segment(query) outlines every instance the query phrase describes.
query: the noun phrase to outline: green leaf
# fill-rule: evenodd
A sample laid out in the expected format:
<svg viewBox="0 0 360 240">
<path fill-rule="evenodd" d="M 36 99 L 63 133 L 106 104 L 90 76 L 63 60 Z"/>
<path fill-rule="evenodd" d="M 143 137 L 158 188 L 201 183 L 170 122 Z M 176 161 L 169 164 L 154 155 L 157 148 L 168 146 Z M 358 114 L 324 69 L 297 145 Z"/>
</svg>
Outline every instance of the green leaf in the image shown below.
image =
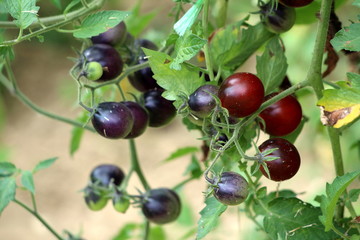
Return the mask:
<svg viewBox="0 0 360 240">
<path fill-rule="evenodd" d="M 130 12 L 111 10 L 107 10 L 109 11 L 103 11 L 97 12 L 86 17 L 82 22 L 80 28 L 75 30 L 73 34 L 75 38 L 89 38 L 93 36 L 96 36 L 102 33 L 115 26 L 126 18 L 130 13 Z"/>
<path fill-rule="evenodd" d="M 177 21 L 174 26 L 174 29 L 175 31 L 178 35 L 182 36 L 184 35 L 186 31 L 190 30 L 192 26 L 198 17 L 198 16 L 201 11 L 204 1 L 205 0 L 197 0 L 197 2 L 184 14 L 182 18 Z"/>
<path fill-rule="evenodd" d="M 198 222 L 198 229 L 196 239 L 199 240 L 204 238 L 217 224 L 219 216 L 227 209 L 227 206 L 221 203 L 214 198 L 216 197 L 211 197 L 206 199 L 205 204 L 206 204 L 205 208 L 201 210 L 200 214 L 201 216 Z"/>
<path fill-rule="evenodd" d="M 74 7 L 80 3 L 80 0 L 72 0 L 66 7 L 63 12 L 64 16 L 65 15 Z"/>
<path fill-rule="evenodd" d="M 351 202 L 356 202 L 358 200 L 360 193 L 360 189 L 353 189 L 349 191 L 349 198 Z"/>
<path fill-rule="evenodd" d="M 264 215 L 268 214 L 267 209 L 264 208 L 264 206 L 267 207 L 269 203 L 270 202 L 274 199 L 279 197 L 284 198 L 295 198 L 297 194 L 290 190 L 281 190 L 277 192 L 270 192 L 268 195 L 264 196 L 263 195 L 263 191 L 265 190 L 260 191 L 261 190 L 261 188 L 258 193 L 257 192 L 259 199 L 261 196 L 261 200 L 263 204 L 254 203 L 253 205 L 253 209 L 256 214 L 259 215 Z"/>
<path fill-rule="evenodd" d="M 192 58 L 198 53 L 207 42 L 207 40 L 203 39 L 196 35 L 191 33 L 191 31 L 189 31 L 183 36 L 179 37 L 177 41 L 175 46 L 176 56 L 172 63 L 170 64 L 170 68 L 177 70 L 181 70 L 181 66 L 180 64 L 191 59 Z"/>
<path fill-rule="evenodd" d="M 279 37 L 274 37 L 267 43 L 265 51 L 261 57 L 257 56 L 256 61 L 257 76 L 260 78 L 263 83 L 265 89 L 265 93 L 268 94 L 274 91 L 281 83 L 286 75 L 287 68 L 288 64 L 284 53 L 284 49 L 280 42 Z"/>
<path fill-rule="evenodd" d="M 355 1 L 351 4 L 358 7 L 360 7 L 360 0 L 353 0 Z"/>
<path fill-rule="evenodd" d="M 348 71 L 347 76 L 348 80 L 350 81 L 352 86 L 357 89 L 360 89 L 360 74 L 349 72 Z"/>
<path fill-rule="evenodd" d="M 264 228 L 270 237 L 275 240 L 279 239 L 284 240 L 324 240 L 324 239 L 328 240 L 337 239 L 337 235 L 332 232 L 324 233 L 324 229 L 319 221 L 318 217 L 321 212 L 320 208 L 317 208 L 296 198 L 281 198 L 276 198 L 268 204 L 267 214 L 264 219 Z"/>
<path fill-rule="evenodd" d="M 173 101 L 177 101 L 173 104 L 177 107 L 179 107 L 184 99 L 179 95 L 184 95 L 188 96 L 193 93 L 196 89 L 202 85 L 203 81 L 200 77 L 198 71 L 192 70 L 187 66 L 182 64 L 181 70 L 175 70 L 170 68 L 170 64 L 172 60 L 172 58 L 164 53 L 158 52 L 151 50 L 142 48 L 147 56 L 149 56 L 149 63 L 152 70 L 154 74 L 154 78 L 161 87 L 165 89 L 165 90 L 162 96 L 167 99 Z"/>
<path fill-rule="evenodd" d="M 324 111 L 324 115 L 322 119 L 323 124 L 332 126 L 335 128 L 339 128 L 345 125 L 350 123 L 356 119 L 360 116 L 360 80 L 352 75 L 348 75 L 352 77 L 353 82 L 347 82 L 343 81 L 337 82 L 339 89 L 327 89 L 323 91 L 323 97 L 318 101 L 317 105 L 322 107 Z"/>
<path fill-rule="evenodd" d="M 34 194 L 35 192 L 35 187 L 34 183 L 33 176 L 32 172 L 27 170 L 23 170 L 25 171 L 22 171 L 21 182 L 24 187 L 29 191 Z"/>
<path fill-rule="evenodd" d="M 37 20 L 37 15 L 39 8 L 36 4 L 36 0 L 5 0 L 6 6 L 7 9 L 11 16 L 15 19 L 14 21 L 17 26 L 22 29 L 26 29 L 29 26 L 35 21 Z"/>
<path fill-rule="evenodd" d="M 360 51 L 360 23 L 355 23 L 348 26 L 350 27 L 345 27 L 335 34 L 335 37 L 330 41 L 336 51 L 339 51 L 343 49 L 351 51 Z"/>
<path fill-rule="evenodd" d="M 188 146 L 189 147 L 185 147 L 177 149 L 175 152 L 171 153 L 171 155 L 164 160 L 164 161 L 168 162 L 175 159 L 185 156 L 189 154 L 197 152 L 199 150 L 198 147 Z"/>
<path fill-rule="evenodd" d="M 16 166 L 13 164 L 9 162 L 0 162 L 0 178 L 4 177 L 8 177 L 14 174 L 17 170 Z"/>
<path fill-rule="evenodd" d="M 332 184 L 327 183 L 326 188 L 326 195 L 322 195 L 321 200 L 321 208 L 322 214 L 319 218 L 325 227 L 325 231 L 329 231 L 333 226 L 333 218 L 335 211 L 336 206 L 339 199 L 349 184 L 354 180 L 360 175 L 360 171 L 354 171 L 356 172 L 352 172 L 345 174 L 346 175 L 336 177 Z"/>
<path fill-rule="evenodd" d="M 161 226 L 153 226 L 155 227 L 151 227 L 148 240 L 164 240 L 166 239 L 166 235 L 165 232 Z"/>
<path fill-rule="evenodd" d="M 0 215 L 4 209 L 10 202 L 11 201 L 15 199 L 16 187 L 16 183 L 15 178 L 9 177 L 5 177 L 7 178 L 0 178 Z"/>
<path fill-rule="evenodd" d="M 127 31 L 135 37 L 138 37 L 144 30 L 154 18 L 157 14 L 156 10 L 146 14 L 144 14 L 140 13 L 140 9 L 141 5 L 139 0 L 137 5 L 132 9 L 132 13 L 125 21 L 127 29 Z"/>
<path fill-rule="evenodd" d="M 228 26 L 224 29 L 217 31 L 211 42 L 210 49 L 212 58 L 213 58 L 216 65 L 221 66 L 228 70 L 233 71 L 243 64 L 249 57 L 267 41 L 275 35 L 266 30 L 262 23 L 242 29 L 240 28 L 246 19 L 240 21 L 233 25 Z"/>
<path fill-rule="evenodd" d="M 11 61 L 12 60 L 13 60 L 15 56 L 14 53 L 13 48 L 9 46 L 1 46 L 0 49 L 0 62 L 3 58 L 4 60 L 8 55 Z"/>
<path fill-rule="evenodd" d="M 195 225 L 193 213 L 191 206 L 188 203 L 188 202 L 182 199 L 181 206 L 181 212 L 177 220 L 177 223 L 181 224 L 183 226 L 187 227 L 191 227 Z"/>
<path fill-rule="evenodd" d="M 133 223 L 129 223 L 125 225 L 124 225 L 120 230 L 118 234 L 111 239 L 114 240 L 123 240 L 134 239 L 135 234 L 133 233 L 141 227 L 141 225 L 139 224 Z"/>
<path fill-rule="evenodd" d="M 40 162 L 36 165 L 32 171 L 34 173 L 38 172 L 40 170 L 45 169 L 51 166 L 58 158 L 56 157 L 48 159 L 47 159 Z"/>
<path fill-rule="evenodd" d="M 71 133 L 70 150 L 70 155 L 73 156 L 75 152 L 79 149 L 82 138 L 84 132 L 84 128 L 76 127 L 74 127 Z M 88 113 L 87 111 L 83 111 L 81 115 L 77 118 L 77 121 L 84 124 L 85 125 L 89 118 Z"/>
<path fill-rule="evenodd" d="M 198 160 L 193 153 L 190 164 L 187 167 L 184 173 L 184 175 L 186 175 L 190 173 L 192 178 L 199 178 L 202 174 L 203 173 L 200 165 Z"/>
<path fill-rule="evenodd" d="M 63 8 L 62 7 L 61 0 L 51 0 L 52 3 L 59 9 Z"/>
</svg>

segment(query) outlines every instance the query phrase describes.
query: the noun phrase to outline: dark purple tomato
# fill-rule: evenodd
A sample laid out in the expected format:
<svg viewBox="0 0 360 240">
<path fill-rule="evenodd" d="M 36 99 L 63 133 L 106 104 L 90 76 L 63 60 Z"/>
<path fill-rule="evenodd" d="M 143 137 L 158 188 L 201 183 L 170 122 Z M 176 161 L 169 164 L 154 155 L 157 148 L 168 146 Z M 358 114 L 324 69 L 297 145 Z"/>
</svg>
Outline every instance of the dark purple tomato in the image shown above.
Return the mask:
<svg viewBox="0 0 360 240">
<path fill-rule="evenodd" d="M 148 113 L 141 105 L 136 102 L 128 101 L 124 102 L 122 102 L 131 112 L 133 116 L 134 122 L 133 126 L 130 133 L 124 138 L 129 139 L 135 138 L 143 134 L 145 131 L 149 123 L 149 117 Z"/>
<path fill-rule="evenodd" d="M 122 182 L 125 176 L 124 172 L 117 166 L 112 164 L 103 164 L 99 165 L 93 169 L 90 175 L 90 179 L 92 183 L 97 184 L 99 184 L 99 186 L 106 187 L 110 186 L 111 182 L 112 183 L 117 186 L 119 186 Z"/>
<path fill-rule="evenodd" d="M 165 125 L 169 123 L 176 115 L 176 109 L 173 104 L 172 101 L 170 101 L 166 99 L 161 96 L 163 90 L 159 89 L 152 89 L 154 90 L 149 90 L 143 94 L 144 105 L 147 110 L 149 114 L 149 126 L 152 127 L 160 127 Z"/>
<path fill-rule="evenodd" d="M 119 24 L 112 28 L 111 28 L 104 32 L 96 36 L 91 37 L 91 40 L 93 44 L 107 44 L 113 46 L 114 46 L 123 42 L 126 36 L 127 32 L 126 26 L 124 22 L 122 20 Z"/>
<path fill-rule="evenodd" d="M 312 0 L 279 0 L 279 2 L 289 7 L 297 8 L 298 7 L 302 7 L 310 4 L 314 1 Z"/>
<path fill-rule="evenodd" d="M 118 52 L 112 46 L 105 44 L 96 44 L 91 46 L 83 51 L 82 56 L 81 62 L 96 62 L 100 63 L 103 68 L 103 75 L 98 79 L 104 81 L 113 79 L 120 75 L 122 71 L 123 67 L 123 63 L 121 58 Z"/>
<path fill-rule="evenodd" d="M 123 138 L 127 136 L 131 132 L 134 122 L 132 114 L 129 108 L 127 108 L 124 104 L 117 102 L 103 102 L 98 105 L 92 118 L 92 122 L 93 126 L 98 133 L 103 136 L 107 138 L 114 139 Z"/>
<path fill-rule="evenodd" d="M 157 189 L 153 189 L 149 191 L 145 194 L 144 199 L 142 205 L 142 211 L 145 217 L 150 221 L 157 224 L 163 224 L 171 222 L 177 219 L 181 211 L 181 204 L 180 199 L 177 194 L 177 193 L 167 188 L 159 188 Z"/>
<path fill-rule="evenodd" d="M 284 139 L 280 138 L 272 138 L 262 143 L 259 147 L 260 153 L 270 149 L 279 148 L 264 157 L 278 157 L 280 158 L 270 161 L 265 161 L 265 165 L 266 164 L 269 171 L 270 177 L 267 174 L 262 165 L 260 168 L 261 171 L 264 176 L 274 181 L 282 181 L 287 180 L 293 177 L 298 171 L 300 167 L 300 162 L 301 162 L 299 153 L 294 145 L 288 141 Z"/>
<path fill-rule="evenodd" d="M 245 178 L 244 178 L 239 174 L 235 172 L 223 172 L 221 175 L 220 179 L 214 188 L 213 194 L 218 201 L 226 205 L 237 205 L 243 202 L 244 202 L 248 195 L 248 183 Z"/>
<path fill-rule="evenodd" d="M 275 136 L 284 136 L 291 133 L 298 127 L 301 122 L 302 118 L 302 109 L 300 104 L 294 96 L 289 95 L 266 108 L 258 115 L 265 121 L 265 126 L 264 131 L 269 134 Z M 279 93 L 274 93 L 264 98 L 267 100 L 277 95 Z"/>
<path fill-rule="evenodd" d="M 260 79 L 256 76 L 254 74 L 242 72 L 243 73 L 236 73 L 230 76 L 224 81 L 220 87 L 218 94 L 220 100 L 223 107 L 226 108 L 231 116 L 239 118 L 248 116 L 258 110 L 262 103 L 264 98 L 264 88 L 262 83 Z"/>
<path fill-rule="evenodd" d="M 134 88 L 141 92 L 144 92 L 148 90 L 156 88 L 160 88 L 153 76 L 154 75 L 150 67 L 147 67 L 135 72 L 131 75 L 128 76 L 129 81 Z M 148 40 L 144 39 L 137 39 L 139 40 L 135 40 L 135 48 L 139 49 L 138 57 L 135 63 L 136 64 L 141 64 L 147 62 L 147 60 L 145 54 L 141 48 L 143 47 L 144 48 L 153 50 L 157 50 L 157 46 L 152 42 Z"/>
<path fill-rule="evenodd" d="M 84 199 L 89 209 L 94 211 L 98 211 L 104 208 L 106 205 L 108 201 L 108 199 L 95 191 L 92 187 L 88 186 L 87 186 L 84 191 Z"/>
<path fill-rule="evenodd" d="M 212 95 L 218 96 L 217 95 L 219 88 L 220 87 L 213 85 L 205 85 L 201 86 L 192 93 L 189 97 L 188 103 L 189 107 L 194 115 L 200 118 L 204 118 L 208 117 L 216 105 L 216 101 Z"/>
<path fill-rule="evenodd" d="M 270 2 L 262 6 L 261 7 L 261 18 L 263 22 L 269 31 L 277 34 L 285 32 L 291 29 L 294 24 L 295 24 L 296 16 L 296 12 L 294 8 L 288 7 L 280 3 L 277 5 L 277 9 L 276 6 L 272 6 L 271 2 Z"/>
</svg>

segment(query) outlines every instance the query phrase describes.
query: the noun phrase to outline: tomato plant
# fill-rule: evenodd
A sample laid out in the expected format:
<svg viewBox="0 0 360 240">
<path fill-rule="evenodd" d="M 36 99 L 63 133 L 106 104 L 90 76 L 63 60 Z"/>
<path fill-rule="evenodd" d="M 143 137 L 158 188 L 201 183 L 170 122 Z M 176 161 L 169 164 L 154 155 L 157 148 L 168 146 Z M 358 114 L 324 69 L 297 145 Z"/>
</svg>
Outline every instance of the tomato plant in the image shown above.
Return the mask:
<svg viewBox="0 0 360 240">
<path fill-rule="evenodd" d="M 0 2 L 0 127 L 7 129 L 4 143 L 16 136 L 12 143 L 15 154 L 4 154 L 0 143 L 0 212 L 8 225 L 18 206 L 31 214 L 54 239 L 63 240 L 96 239 L 100 236 L 115 240 L 138 239 L 148 240 L 187 239 L 272 239 L 328 240 L 360 238 L 358 197 L 360 170 L 354 152 L 359 149 L 360 83 L 359 67 L 360 33 L 358 14 L 359 1 L 308 0 L 251 1 L 211 0 L 151 2 L 151 10 L 159 4 L 166 12 L 143 12 L 151 1 L 124 1 L 120 3 L 104 0 L 57 0 L 47 1 L 25 0 L 5 0 Z M 29 170 L 30 162 L 23 158 L 33 158 L 34 151 L 47 154 L 54 149 L 47 144 L 55 139 L 61 142 L 64 138 L 71 143 L 69 151 L 74 161 L 62 161 L 55 157 L 38 162 Z M 30 113 L 16 110 L 16 103 L 9 97 L 14 97 L 37 113 L 54 121 L 51 125 L 41 124 L 41 130 L 32 128 Z M 8 237 L 5 226 L 0 232 L 0 239 L 47 239 L 51 237 L 39 237 L 30 227 L 26 232 L 14 231 Z M 63 195 L 68 204 L 54 204 L 64 219 L 62 225 L 55 227 L 58 218 L 49 216 L 57 212 L 45 205 Z M 60 77 L 66 88 L 56 86 L 56 90 L 65 92 L 57 98 L 47 84 L 55 82 L 53 76 Z M 100 233 L 90 231 L 95 228 L 90 223 L 95 217 L 106 230 Z M 72 127 L 68 135 L 56 135 L 60 124 Z M 185 135 L 193 138 L 176 150 L 169 152 Z M 2 126 L 3 115 L 10 115 L 16 111 L 16 120 L 10 119 Z M 218 221 L 230 217 L 235 213 L 242 221 Z M 20 228 L 25 217 L 17 217 L 15 227 Z M 57 171 L 55 167 L 72 164 L 66 171 Z M 38 105 L 31 99 L 36 95 L 44 101 Z M 55 75 L 49 74 L 51 65 L 59 68 Z M 69 100 L 76 102 L 76 115 L 71 110 L 74 106 Z M 194 206 L 203 206 L 196 216 Z M 193 182 L 204 182 L 200 190 Z M 77 211 L 82 218 L 69 217 Z M 28 124 L 16 124 L 25 118 Z M 42 59 L 41 51 L 50 54 Z M 49 174 L 37 174 L 45 169 Z M 240 226 L 240 231 L 228 231 Z M 65 53 L 73 62 L 71 67 Z M 45 109 L 51 105 L 53 113 Z M 323 179 L 333 179 L 329 184 Z M 128 143 L 128 151 L 122 147 Z M 71 174 L 78 176 L 75 182 Z M 41 68 L 32 68 L 37 63 Z"/>
</svg>

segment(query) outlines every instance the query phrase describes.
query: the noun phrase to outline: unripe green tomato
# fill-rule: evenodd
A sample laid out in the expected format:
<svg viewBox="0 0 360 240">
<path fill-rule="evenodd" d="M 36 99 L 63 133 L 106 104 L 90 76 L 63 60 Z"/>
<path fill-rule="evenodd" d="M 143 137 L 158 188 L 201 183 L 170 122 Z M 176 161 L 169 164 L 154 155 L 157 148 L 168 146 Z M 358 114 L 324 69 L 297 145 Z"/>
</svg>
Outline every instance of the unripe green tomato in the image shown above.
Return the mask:
<svg viewBox="0 0 360 240">
<path fill-rule="evenodd" d="M 98 80 L 103 74 L 103 69 L 102 65 L 98 62 L 93 61 L 86 64 L 86 66 L 85 75 L 87 79 L 94 81 Z"/>
<path fill-rule="evenodd" d="M 130 200 L 126 197 L 121 194 L 117 195 L 114 196 L 112 200 L 114 209 L 119 212 L 121 213 L 125 213 L 129 207 L 130 205 Z"/>
<path fill-rule="evenodd" d="M 89 209 L 94 211 L 98 211 L 104 208 L 106 205 L 108 201 L 108 198 L 96 192 L 92 187 L 88 186 L 85 190 L 85 194 L 84 198 L 87 205 Z"/>
</svg>

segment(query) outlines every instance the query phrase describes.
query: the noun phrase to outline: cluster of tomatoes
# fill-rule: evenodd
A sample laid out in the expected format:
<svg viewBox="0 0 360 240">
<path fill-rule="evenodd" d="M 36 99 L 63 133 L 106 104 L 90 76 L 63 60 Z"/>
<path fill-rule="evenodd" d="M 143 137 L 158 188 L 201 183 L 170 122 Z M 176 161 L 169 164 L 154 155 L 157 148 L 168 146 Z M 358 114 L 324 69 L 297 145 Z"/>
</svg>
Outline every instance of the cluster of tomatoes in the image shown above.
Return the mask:
<svg viewBox="0 0 360 240">
<path fill-rule="evenodd" d="M 161 96 L 163 90 L 152 77 L 153 73 L 148 66 L 128 76 L 129 81 L 141 94 L 140 101 L 100 102 L 94 109 L 84 106 L 91 114 L 91 121 L 94 128 L 101 136 L 111 139 L 133 139 L 144 133 L 147 127 L 160 127 L 169 123 L 176 116 L 176 109 L 171 102 Z M 91 210 L 97 211 L 103 209 L 111 198 L 115 210 L 125 213 L 131 204 L 140 206 L 145 217 L 150 221 L 157 224 L 164 224 L 174 220 L 180 215 L 181 204 L 179 196 L 171 189 L 163 188 L 150 189 L 139 195 L 128 195 L 122 186 L 125 176 L 124 172 L 116 165 L 108 164 L 103 164 L 94 168 L 91 173 L 89 182 L 84 191 L 84 198 L 87 205 Z M 87 80 L 101 83 L 114 80 L 119 77 L 123 70 L 124 63 L 129 66 L 141 64 L 147 61 L 141 48 L 157 49 L 156 45 L 147 39 L 135 39 L 127 32 L 125 23 L 121 22 L 118 25 L 97 36 L 91 38 L 93 45 L 83 50 L 75 70 L 79 71 L 79 79 L 84 76 Z M 123 55 L 124 51 L 131 52 Z M 120 56 L 131 56 L 126 58 Z"/>
<path fill-rule="evenodd" d="M 142 93 L 140 101 L 104 102 L 99 103 L 95 109 L 89 109 L 92 113 L 92 123 L 95 130 L 101 135 L 107 138 L 114 139 L 124 138 L 129 139 L 135 138 L 143 134 L 147 127 L 159 127 L 167 124 L 176 116 L 176 110 L 172 103 L 161 96 L 163 89 L 157 85 L 156 81 L 152 77 L 153 73 L 148 66 L 128 76 L 130 83 L 138 90 Z M 99 35 L 91 38 L 93 45 L 85 49 L 81 54 L 77 67 L 80 73 L 79 77 L 85 77 L 89 80 L 100 82 L 110 81 L 119 77 L 123 70 L 124 63 L 130 66 L 144 63 L 147 61 L 141 48 L 157 49 L 156 45 L 150 41 L 145 39 L 134 39 L 126 30 L 126 26 L 122 21 L 118 25 Z M 131 57 L 123 59 L 119 52 L 123 51 L 121 48 L 125 45 Z"/>
<path fill-rule="evenodd" d="M 128 76 L 129 81 L 141 94 L 141 101 L 103 102 L 99 103 L 95 109 L 90 109 L 92 114 L 91 121 L 94 128 L 101 136 L 112 139 L 124 138 L 129 139 L 135 138 L 143 134 L 147 127 L 158 127 L 163 126 L 170 122 L 176 115 L 176 109 L 171 102 L 161 96 L 163 90 L 154 80 L 151 68 L 146 67 L 133 73 Z M 229 115 L 227 124 L 237 124 L 240 119 L 254 114 L 264 102 L 279 94 L 275 92 L 265 96 L 264 87 L 261 80 L 254 74 L 245 72 L 238 72 L 229 76 L 218 85 L 208 81 L 189 96 L 185 105 L 189 108 L 188 120 L 202 127 L 213 115 L 216 109 L 222 108 L 226 109 Z M 130 199 L 135 204 L 140 204 L 142 211 L 146 218 L 155 223 L 161 224 L 171 222 L 179 216 L 181 205 L 178 195 L 170 189 L 166 188 L 151 189 L 141 195 L 135 196 L 128 195 L 121 187 L 125 175 L 121 169 L 114 165 L 104 164 L 98 166 L 91 172 L 89 184 L 84 190 L 86 203 L 92 210 L 101 210 L 111 198 L 114 206 L 118 212 L 125 212 L 130 204 Z M 292 178 L 297 172 L 300 166 L 300 156 L 296 148 L 293 144 L 281 137 L 290 134 L 298 127 L 302 120 L 302 110 L 300 104 L 294 96 L 289 95 L 281 99 L 260 112 L 258 118 L 259 128 L 273 137 L 258 146 L 260 153 L 258 157 L 261 171 L 265 177 L 275 181 L 282 181 Z M 126 30 L 126 25 L 122 22 L 115 27 L 91 39 L 93 44 L 82 52 L 78 65 L 79 77 L 86 77 L 88 80 L 102 82 L 116 79 L 122 72 L 124 64 L 133 65 L 143 64 L 148 60 L 140 47 L 157 50 L 156 44 L 144 39 L 134 39 Z M 219 175 L 209 180 L 213 188 L 213 193 L 216 199 L 226 205 L 237 205 L 244 201 L 248 194 L 248 183 L 245 178 L 235 172 L 223 172 Z M 308 4 L 312 1 L 294 1 L 282 0 L 275 8 L 269 3 L 260 6 L 263 21 L 270 31 L 280 33 L 289 30 L 295 22 L 295 11 L 292 7 L 300 7 Z M 222 146 L 227 142 L 230 136 L 219 132 L 218 128 L 211 126 L 207 128 L 202 128 L 204 135 L 217 136 L 216 142 L 220 142 Z M 131 53 L 129 58 L 123 59 L 119 53 L 119 46 L 132 46 L 127 48 Z"/>
<path fill-rule="evenodd" d="M 93 169 L 90 175 L 89 183 L 84 190 L 84 195 L 85 201 L 89 208 L 95 211 L 103 209 L 111 198 L 114 208 L 114 209 L 122 213 L 126 212 L 132 199 L 132 203 L 140 206 L 143 214 L 150 221 L 157 224 L 163 224 L 174 221 L 179 216 L 181 208 L 181 204 L 179 196 L 173 190 L 166 188 L 161 188 L 151 189 L 140 195 L 128 195 L 122 190 L 121 185 L 124 181 L 125 175 L 121 169 L 118 166 L 110 164 L 101 164 Z"/>
</svg>

